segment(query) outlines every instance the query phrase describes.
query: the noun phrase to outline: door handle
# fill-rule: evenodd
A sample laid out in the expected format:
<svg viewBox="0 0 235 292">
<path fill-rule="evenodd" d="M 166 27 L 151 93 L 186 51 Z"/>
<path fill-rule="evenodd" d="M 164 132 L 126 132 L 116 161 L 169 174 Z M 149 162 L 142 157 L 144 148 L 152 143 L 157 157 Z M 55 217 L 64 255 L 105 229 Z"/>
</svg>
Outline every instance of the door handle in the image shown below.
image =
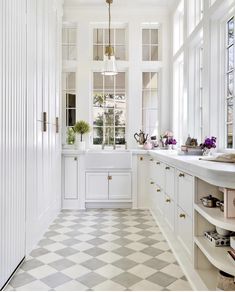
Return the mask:
<svg viewBox="0 0 235 292">
<path fill-rule="evenodd" d="M 47 130 L 47 114 L 48 113 L 44 112 L 42 114 L 42 121 L 43 123 L 42 128 L 43 132 L 46 132 Z"/>
<path fill-rule="evenodd" d="M 56 117 L 56 133 L 59 133 L 59 119 L 60 118 Z"/>
<path fill-rule="evenodd" d="M 185 176 L 184 173 L 180 173 L 179 176 L 180 177 L 184 177 Z"/>
</svg>

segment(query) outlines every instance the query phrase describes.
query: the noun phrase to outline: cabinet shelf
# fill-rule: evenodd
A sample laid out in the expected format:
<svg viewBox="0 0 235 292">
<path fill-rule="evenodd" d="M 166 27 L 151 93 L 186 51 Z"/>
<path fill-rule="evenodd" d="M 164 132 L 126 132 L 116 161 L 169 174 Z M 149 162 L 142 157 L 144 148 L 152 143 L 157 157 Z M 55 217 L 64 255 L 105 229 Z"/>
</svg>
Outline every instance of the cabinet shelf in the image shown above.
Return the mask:
<svg viewBox="0 0 235 292">
<path fill-rule="evenodd" d="M 223 212 L 221 212 L 219 208 L 209 208 L 205 207 L 201 204 L 195 204 L 195 210 L 207 220 L 212 224 L 221 228 L 235 232 L 235 219 L 231 218 L 225 218 Z"/>
<path fill-rule="evenodd" d="M 223 271 L 234 276 L 235 276 L 235 265 L 229 257 L 227 253 L 227 251 L 232 249 L 229 247 L 215 247 L 210 244 L 204 237 L 195 237 L 194 239 L 195 243 L 202 252 L 210 262 L 213 265 L 218 269 Z"/>
</svg>

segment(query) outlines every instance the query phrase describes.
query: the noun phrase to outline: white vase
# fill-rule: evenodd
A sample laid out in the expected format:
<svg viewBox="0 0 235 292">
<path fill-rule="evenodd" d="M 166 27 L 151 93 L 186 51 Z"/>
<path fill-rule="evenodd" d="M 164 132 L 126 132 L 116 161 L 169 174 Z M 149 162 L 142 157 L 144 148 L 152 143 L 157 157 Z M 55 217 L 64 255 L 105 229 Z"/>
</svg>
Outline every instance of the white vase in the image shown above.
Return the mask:
<svg viewBox="0 0 235 292">
<path fill-rule="evenodd" d="M 86 145 L 85 141 L 81 141 L 81 136 L 80 134 L 76 134 L 76 148 L 81 151 L 85 151 L 86 149 Z"/>
</svg>

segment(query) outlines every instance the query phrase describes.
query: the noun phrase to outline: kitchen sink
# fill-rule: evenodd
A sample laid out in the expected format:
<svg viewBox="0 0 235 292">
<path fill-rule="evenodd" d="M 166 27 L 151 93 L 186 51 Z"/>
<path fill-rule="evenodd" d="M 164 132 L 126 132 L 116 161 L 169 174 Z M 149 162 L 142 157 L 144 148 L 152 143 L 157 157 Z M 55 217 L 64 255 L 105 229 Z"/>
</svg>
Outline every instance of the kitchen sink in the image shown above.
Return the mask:
<svg viewBox="0 0 235 292">
<path fill-rule="evenodd" d="M 85 155 L 85 165 L 86 169 L 131 169 L 132 167 L 132 152 L 129 150 L 119 149 L 121 150 L 112 150 L 106 149 L 108 150 L 88 150 Z"/>
</svg>

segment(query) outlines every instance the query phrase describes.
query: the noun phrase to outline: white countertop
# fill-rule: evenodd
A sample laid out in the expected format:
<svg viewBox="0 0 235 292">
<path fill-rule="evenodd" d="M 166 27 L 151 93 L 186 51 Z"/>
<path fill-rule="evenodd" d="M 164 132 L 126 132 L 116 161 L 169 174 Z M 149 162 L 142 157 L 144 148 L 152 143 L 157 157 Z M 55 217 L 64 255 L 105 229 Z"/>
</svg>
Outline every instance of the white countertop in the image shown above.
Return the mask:
<svg viewBox="0 0 235 292">
<path fill-rule="evenodd" d="M 229 163 L 213 162 L 209 161 L 199 160 L 199 156 L 182 155 L 178 155 L 176 150 L 146 150 L 137 148 L 139 149 L 132 149 L 128 150 L 134 155 L 146 155 L 148 154 L 156 159 L 157 159 L 181 170 L 187 173 L 197 177 L 210 183 L 217 186 L 231 188 L 235 189 L 235 163 Z M 62 154 L 67 155 L 83 155 L 90 150 L 80 151 L 74 147 L 62 149 Z M 113 150 L 114 152 L 120 150 Z"/>
</svg>

